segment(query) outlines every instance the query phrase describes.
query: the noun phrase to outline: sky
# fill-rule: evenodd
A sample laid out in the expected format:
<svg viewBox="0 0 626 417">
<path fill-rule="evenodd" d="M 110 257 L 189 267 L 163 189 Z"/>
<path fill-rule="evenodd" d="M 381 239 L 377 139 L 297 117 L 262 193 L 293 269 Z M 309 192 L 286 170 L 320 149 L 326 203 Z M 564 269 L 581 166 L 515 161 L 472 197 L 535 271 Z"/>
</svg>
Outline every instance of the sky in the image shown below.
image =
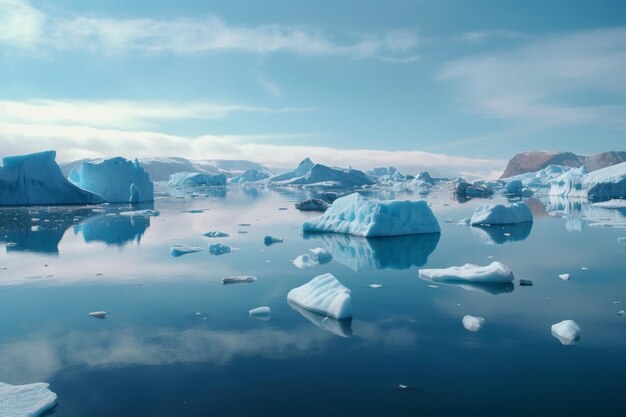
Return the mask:
<svg viewBox="0 0 626 417">
<path fill-rule="evenodd" d="M 563 150 L 586 154 L 626 148 L 626 1 L 603 1 L 371 0 L 321 0 L 306 2 L 287 0 L 241 1 L 153 0 L 149 3 L 120 0 L 0 0 L 0 157 L 55 148 L 59 162 L 88 157 L 112 156 L 139 157 L 179 156 L 197 159 L 248 159 L 272 167 L 291 167 L 306 156 L 323 163 L 360 168 L 394 165 L 408 172 L 427 168 L 438 174 L 495 175 L 516 152 L 532 150 Z"/>
</svg>

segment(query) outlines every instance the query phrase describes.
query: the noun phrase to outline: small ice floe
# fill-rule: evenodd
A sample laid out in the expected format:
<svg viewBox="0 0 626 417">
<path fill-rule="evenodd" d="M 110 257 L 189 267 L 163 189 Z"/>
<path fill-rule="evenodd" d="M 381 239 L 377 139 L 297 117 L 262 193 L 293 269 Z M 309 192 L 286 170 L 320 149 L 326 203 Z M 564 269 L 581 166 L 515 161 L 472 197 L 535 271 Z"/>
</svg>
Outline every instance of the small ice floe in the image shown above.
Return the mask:
<svg viewBox="0 0 626 417">
<path fill-rule="evenodd" d="M 558 275 L 560 279 L 564 280 L 565 281 L 569 281 L 570 277 L 570 274 L 564 273 L 566 274 L 560 274 Z"/>
<path fill-rule="evenodd" d="M 439 286 L 431 284 L 429 284 L 428 287 L 431 288 L 439 288 Z"/>
<path fill-rule="evenodd" d="M 474 332 L 478 332 L 484 325 L 486 321 L 484 318 L 470 315 L 465 315 L 462 320 L 463 326 L 469 331 Z"/>
<path fill-rule="evenodd" d="M 103 273 L 97 273 L 94 275 L 99 276 L 103 276 Z"/>
<path fill-rule="evenodd" d="M 616 239 L 619 244 L 626 244 L 626 237 L 620 237 Z"/>
<path fill-rule="evenodd" d="M 225 254 L 230 253 L 234 250 L 233 249 L 232 247 L 226 244 L 216 243 L 208 245 L 208 250 L 211 255 L 213 255 L 217 256 Z"/>
<path fill-rule="evenodd" d="M 322 248 L 318 247 L 316 248 L 310 249 L 310 250 L 313 254 L 313 259 L 317 261 L 320 264 L 326 264 L 330 262 L 333 258 L 333 257 L 329 252 Z"/>
<path fill-rule="evenodd" d="M 533 286 L 533 281 L 531 280 L 524 279 L 520 279 L 519 281 L 519 285 L 522 286 Z"/>
<path fill-rule="evenodd" d="M 282 243 L 284 239 L 268 235 L 264 237 L 264 243 L 266 246 L 270 246 L 277 243 Z"/>
<path fill-rule="evenodd" d="M 586 267 L 580 267 L 582 268 L 580 269 L 585 271 L 589 269 Z"/>
<path fill-rule="evenodd" d="M 455 220 L 452 218 L 445 218 L 444 221 L 446 223 L 453 223 Z"/>
<path fill-rule="evenodd" d="M 375 289 L 381 288 L 383 286 L 380 284 L 369 284 L 368 287 Z"/>
<path fill-rule="evenodd" d="M 36 226 L 31 226 L 31 231 L 34 232 L 39 231 L 41 228 L 41 226 L 35 225 Z"/>
<path fill-rule="evenodd" d="M 492 259 L 495 257 L 492 255 L 488 255 L 487 257 L 488 259 Z"/>
<path fill-rule="evenodd" d="M 559 340 L 563 345 L 570 345 L 575 343 L 580 340 L 580 327 L 572 320 L 565 320 L 551 326 L 551 331 L 553 336 Z"/>
<path fill-rule="evenodd" d="M 326 274 L 317 276 L 307 283 L 290 291 L 287 296 L 288 301 L 296 304 L 305 309 L 337 319 L 343 319 L 352 317 L 351 291 L 345 287 L 331 274 Z"/>
<path fill-rule="evenodd" d="M 194 209 L 190 210 L 184 210 L 180 212 L 182 213 L 197 214 L 204 213 L 205 210 L 199 209 Z"/>
<path fill-rule="evenodd" d="M 188 245 L 183 244 L 179 245 L 175 245 L 170 248 L 170 255 L 174 257 L 178 257 L 191 253 L 199 252 L 203 250 L 200 246 L 194 245 Z"/>
<path fill-rule="evenodd" d="M 289 209 L 286 207 L 281 207 L 277 209 L 280 211 L 285 211 Z"/>
<path fill-rule="evenodd" d="M 249 316 L 256 319 L 263 320 L 269 320 L 270 318 L 270 314 L 271 312 L 270 307 L 266 306 L 262 306 L 251 310 L 249 310 Z"/>
<path fill-rule="evenodd" d="M 314 267 L 320 264 L 319 263 L 319 262 L 313 258 L 314 257 L 307 254 L 304 254 L 299 256 L 292 261 L 293 265 L 300 269 L 304 269 Z"/>
<path fill-rule="evenodd" d="M 203 236 L 210 238 L 221 238 L 227 237 L 231 236 L 227 233 L 219 231 L 209 231 L 203 234 Z"/>
<path fill-rule="evenodd" d="M 617 314 L 623 317 L 624 316 L 626 315 L 625 311 L 623 309 L 619 311 L 618 312 Z"/>
<path fill-rule="evenodd" d="M 89 313 L 89 316 L 100 319 L 105 319 L 107 314 L 107 312 L 105 311 L 95 311 Z"/>
<path fill-rule="evenodd" d="M 465 218 L 461 220 L 460 220 L 457 224 L 465 226 L 470 226 L 471 222 L 471 219 L 469 218 Z"/>
<path fill-rule="evenodd" d="M 613 304 L 622 304 L 622 302 L 620 301 L 614 301 Z"/>
<path fill-rule="evenodd" d="M 230 284 L 251 283 L 256 282 L 257 278 L 253 276 L 243 275 L 239 275 L 237 276 L 223 277 L 222 280 L 222 284 L 226 285 Z"/>
<path fill-rule="evenodd" d="M 424 394 L 427 393 L 423 390 L 419 388 L 414 387 L 402 384 L 398 384 L 397 389 L 398 391 L 407 392 L 418 393 L 420 394 Z"/>
<path fill-rule="evenodd" d="M 146 217 L 156 217 L 160 215 L 160 212 L 155 210 L 149 209 L 144 210 L 127 211 L 121 212 L 118 214 L 122 216 L 139 217 L 139 216 Z"/>
<path fill-rule="evenodd" d="M 23 385 L 12 385 L 0 382 L 0 415 L 8 417 L 35 417 L 40 415 L 47 410 L 49 410 L 55 406 L 57 401 L 57 395 L 49 389 L 49 383 L 35 383 Z"/>
<path fill-rule="evenodd" d="M 465 265 L 439 269 L 423 269 L 419 270 L 419 277 L 435 282 L 452 282 L 465 281 L 483 283 L 508 283 L 513 281 L 514 277 L 510 268 L 502 263 L 496 261 L 486 266 L 480 266 L 469 263 Z"/>
</svg>

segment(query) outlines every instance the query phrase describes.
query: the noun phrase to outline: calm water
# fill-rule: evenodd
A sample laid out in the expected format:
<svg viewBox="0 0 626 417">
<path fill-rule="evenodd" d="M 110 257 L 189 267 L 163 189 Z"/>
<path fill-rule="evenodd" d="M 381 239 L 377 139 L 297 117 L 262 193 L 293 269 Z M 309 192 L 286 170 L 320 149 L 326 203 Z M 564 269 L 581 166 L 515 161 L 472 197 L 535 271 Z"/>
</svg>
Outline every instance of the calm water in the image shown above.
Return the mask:
<svg viewBox="0 0 626 417">
<path fill-rule="evenodd" d="M 333 235 L 302 236 L 297 224 L 315 214 L 299 213 L 292 205 L 307 192 L 231 189 L 187 196 L 161 195 L 154 204 L 161 216 L 150 218 L 111 215 L 129 208 L 108 205 L 103 213 L 87 208 L 0 209 L 0 323 L 0 381 L 16 384 L 47 380 L 60 399 L 54 417 L 145 416 L 304 416 L 349 415 L 370 416 L 547 415 L 618 415 L 624 410 L 626 319 L 616 313 L 626 304 L 626 246 L 616 240 L 626 235 L 626 211 L 592 209 L 575 201 L 530 199 L 536 221 L 529 227 L 483 230 L 455 224 L 486 200 L 475 200 L 460 204 L 442 190 L 427 196 L 443 229 L 441 235 L 380 239 L 366 239 Z M 352 291 L 354 317 L 351 323 L 328 321 L 289 306 L 286 292 L 325 272 L 331 272 Z M 433 287 L 417 277 L 419 267 L 445 267 L 467 263 L 488 264 L 494 259 L 511 266 L 516 277 L 515 286 L 492 287 L 446 286 Z M 550 325 L 571 318 L 582 328 L 580 343 L 564 346 L 550 334 Z M 301 270 L 291 264 L 292 259 L 319 245 L 335 256 L 331 263 Z M 466 313 L 487 318 L 486 326 L 476 334 L 466 331 L 460 320 Z M 222 286 L 220 278 L 241 273 L 259 277 L 256 283 Z M 168 253 L 174 244 L 198 244 L 206 250 L 176 258 Z M 214 242 L 229 243 L 237 252 L 213 257 L 205 247 Z M 249 319 L 247 310 L 265 305 L 272 307 L 271 320 Z M 208 239 L 201 235 L 211 229 L 229 232 L 228 239 Z M 264 235 L 283 237 L 284 243 L 264 246 Z M 106 310 L 109 316 L 103 321 L 88 316 L 94 310 Z M 518 278 L 534 280 L 534 287 L 518 287 Z M 558 278 L 561 273 L 572 274 L 568 283 Z M 371 289 L 368 284 L 383 284 L 383 288 Z"/>
</svg>

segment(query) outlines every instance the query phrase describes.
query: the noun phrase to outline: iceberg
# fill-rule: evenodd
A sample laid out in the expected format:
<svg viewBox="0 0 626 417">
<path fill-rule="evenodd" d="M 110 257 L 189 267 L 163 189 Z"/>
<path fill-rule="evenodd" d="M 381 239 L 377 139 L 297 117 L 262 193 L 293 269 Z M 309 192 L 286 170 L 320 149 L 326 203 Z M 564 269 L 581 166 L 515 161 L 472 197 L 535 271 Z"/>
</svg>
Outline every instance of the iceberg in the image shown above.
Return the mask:
<svg viewBox="0 0 626 417">
<path fill-rule="evenodd" d="M 95 311 L 89 313 L 89 316 L 100 319 L 105 319 L 107 314 L 107 312 L 105 311 Z"/>
<path fill-rule="evenodd" d="M 266 172 L 262 172 L 255 169 L 246 170 L 246 171 L 240 175 L 231 179 L 230 182 L 237 184 L 242 184 L 260 181 L 269 178 L 269 176 Z"/>
<path fill-rule="evenodd" d="M 352 311 L 351 294 L 350 290 L 345 287 L 331 274 L 326 274 L 317 276 L 307 283 L 290 291 L 287 296 L 287 300 L 315 313 L 322 314 L 337 319 L 344 319 L 352 317 Z"/>
<path fill-rule="evenodd" d="M 552 335 L 560 341 L 564 345 L 569 345 L 574 344 L 580 340 L 580 328 L 577 323 L 572 320 L 565 320 L 551 326 L 551 331 Z"/>
<path fill-rule="evenodd" d="M 262 306 L 251 310 L 249 310 L 249 315 L 250 317 L 262 320 L 269 320 L 271 312 L 270 307 L 266 306 Z"/>
<path fill-rule="evenodd" d="M 314 257 L 307 254 L 304 254 L 299 256 L 292 261 L 293 265 L 300 269 L 304 269 L 314 267 L 318 265 L 319 265 L 319 263 Z"/>
<path fill-rule="evenodd" d="M 440 233 L 440 227 L 431 209 L 424 200 L 417 201 L 383 200 L 366 199 L 356 192 L 347 196 L 337 199 L 329 209 L 319 218 L 303 222 L 301 226 L 304 232 L 328 232 L 341 233 L 367 237 L 384 236 L 395 236 L 415 234 Z"/>
<path fill-rule="evenodd" d="M 149 176 L 140 165 L 137 159 L 133 162 L 121 157 L 116 157 L 95 162 L 84 162 L 77 168 L 73 168 L 68 176 L 68 180 L 78 187 L 99 195 L 106 201 L 112 203 L 134 203 L 149 202 L 154 200 L 154 186 Z"/>
<path fill-rule="evenodd" d="M 318 248 L 310 249 L 310 250 L 313 254 L 313 258 L 320 264 L 326 264 L 330 262 L 333 258 L 333 257 L 329 252 L 322 248 L 316 247 Z"/>
<path fill-rule="evenodd" d="M 231 284 L 250 283 L 254 282 L 258 279 L 255 276 L 239 275 L 237 276 L 223 277 L 222 280 L 222 284 L 225 285 Z"/>
<path fill-rule="evenodd" d="M 282 243 L 284 239 L 276 237 L 267 235 L 267 236 L 264 237 L 264 245 L 266 246 L 270 246 L 277 243 Z"/>
<path fill-rule="evenodd" d="M 67 180 L 62 173 L 55 161 L 56 151 L 47 151 L 28 155 L 5 157 L 3 161 L 3 165 L 0 169 L 0 206 L 45 205 L 72 205 L 95 204 L 103 202 L 103 197 L 78 187 Z"/>
<path fill-rule="evenodd" d="M 312 169 L 315 164 L 308 158 L 306 158 L 299 163 L 298 167 L 293 170 L 270 177 L 267 181 L 271 183 L 278 183 L 290 180 L 294 178 L 300 177 L 305 175 Z"/>
<path fill-rule="evenodd" d="M 210 231 L 203 234 L 205 237 L 212 238 L 219 238 L 227 237 L 231 236 L 227 233 L 219 231 Z"/>
<path fill-rule="evenodd" d="M 214 175 L 210 174 L 193 172 L 181 172 L 170 175 L 168 183 L 170 186 L 177 187 L 211 186 L 225 186 L 227 182 L 227 177 L 223 174 L 218 174 Z"/>
<path fill-rule="evenodd" d="M 520 179 L 514 179 L 510 181 L 505 185 L 505 194 L 508 196 L 521 196 L 528 197 L 532 196 L 533 192 L 530 188 L 524 186 L 524 185 Z"/>
<path fill-rule="evenodd" d="M 621 163 L 588 173 L 584 166 L 568 171 L 557 178 L 552 184 L 550 191 L 550 195 L 586 198 L 592 201 L 601 201 L 613 199 L 621 199 L 626 198 L 626 162 Z"/>
<path fill-rule="evenodd" d="M 484 283 L 508 283 L 513 282 L 514 278 L 512 271 L 509 267 L 496 261 L 486 266 L 480 266 L 468 263 L 462 266 L 439 269 L 423 269 L 419 270 L 419 277 L 427 279 L 433 282 L 461 282 Z"/>
<path fill-rule="evenodd" d="M 316 211 L 325 212 L 329 208 L 329 204 L 323 200 L 319 199 L 306 199 L 308 200 L 301 201 L 295 204 L 295 208 L 301 211 Z"/>
<path fill-rule="evenodd" d="M 465 315 L 462 320 L 463 326 L 469 331 L 474 332 L 478 332 L 484 325 L 486 321 L 484 318 L 470 315 Z"/>
<path fill-rule="evenodd" d="M 493 205 L 484 205 L 477 208 L 474 213 L 470 221 L 470 225 L 490 225 L 513 224 L 533 221 L 533 216 L 529 207 L 523 203 L 514 203 L 507 207 L 507 206 L 501 204 Z"/>
<path fill-rule="evenodd" d="M 234 250 L 233 249 L 232 247 L 226 244 L 216 243 L 208 245 L 208 250 L 211 255 L 213 255 L 217 256 L 225 254 L 230 253 Z"/>
<path fill-rule="evenodd" d="M 188 254 L 202 251 L 202 248 L 200 246 L 192 245 L 176 245 L 170 248 L 170 255 L 174 257 L 179 257 Z"/>
<path fill-rule="evenodd" d="M 341 169 L 331 168 L 321 164 L 315 164 L 305 175 L 291 179 L 283 183 L 283 185 L 329 185 L 344 188 L 349 188 L 360 187 L 364 185 L 370 185 L 374 183 L 366 174 L 361 171 L 350 168 L 345 170 Z"/>
<path fill-rule="evenodd" d="M 57 401 L 57 395 L 49 389 L 49 383 L 35 383 L 24 385 L 12 385 L 0 382 L 0 415 L 7 417 L 35 417 L 55 406 Z"/>
<path fill-rule="evenodd" d="M 459 197 L 464 198 L 482 198 L 491 196 L 494 192 L 492 188 L 485 184 L 480 182 L 475 182 L 471 184 L 461 179 L 461 180 L 455 182 L 453 186 L 453 194 Z"/>
</svg>

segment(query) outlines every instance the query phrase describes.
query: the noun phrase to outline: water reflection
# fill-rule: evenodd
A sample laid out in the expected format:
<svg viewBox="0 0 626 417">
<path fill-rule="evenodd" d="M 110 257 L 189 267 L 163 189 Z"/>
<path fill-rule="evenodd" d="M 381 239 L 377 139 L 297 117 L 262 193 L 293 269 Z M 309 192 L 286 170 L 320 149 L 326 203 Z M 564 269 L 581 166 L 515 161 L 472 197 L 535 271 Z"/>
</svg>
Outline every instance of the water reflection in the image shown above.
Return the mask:
<svg viewBox="0 0 626 417">
<path fill-rule="evenodd" d="M 547 212 L 552 216 L 562 216 L 566 221 L 566 230 L 571 231 L 582 232 L 586 225 L 600 226 L 603 227 L 626 226 L 626 208 L 608 208 L 596 206 L 584 200 L 570 199 L 558 196 L 549 196 L 545 202 Z"/>
<path fill-rule="evenodd" d="M 483 244 L 490 245 L 501 245 L 505 243 L 522 241 L 529 237 L 534 222 L 523 222 L 525 223 L 503 225 L 483 226 L 477 226 L 471 227 L 472 232 Z"/>
<path fill-rule="evenodd" d="M 510 282 L 506 283 L 475 283 L 462 280 L 449 280 L 445 281 L 438 281 L 434 284 L 438 286 L 440 285 L 458 287 L 467 291 L 484 293 L 493 295 L 497 295 L 505 293 L 510 293 L 514 291 L 514 284 Z M 420 276 L 421 279 L 431 283 L 433 282 L 425 278 Z"/>
<path fill-rule="evenodd" d="M 7 244 L 6 248 L 7 252 L 16 251 L 24 251 L 56 255 L 59 251 L 58 246 L 64 234 L 67 229 L 96 214 L 92 208 L 84 207 L 78 208 L 60 207 L 31 208 L 6 208 L 0 209 L 0 241 Z"/>
<path fill-rule="evenodd" d="M 360 237 L 342 234 L 324 233 L 305 233 L 303 237 L 322 247 L 330 253 L 336 261 L 356 271 L 388 269 L 394 269 L 398 270 L 410 268 L 414 266 L 418 267 L 426 264 L 428 257 L 436 248 L 440 238 L 440 233 L 392 237 L 372 238 Z"/>
<path fill-rule="evenodd" d="M 101 242 L 114 246 L 122 246 L 129 242 L 136 241 L 138 244 L 146 230 L 150 225 L 150 218 L 145 216 L 125 216 L 111 213 L 109 214 L 102 214 L 94 218 L 89 219 L 82 223 L 74 227 L 74 234 L 82 233 L 85 243 Z"/>
<path fill-rule="evenodd" d="M 352 322 L 352 318 L 344 319 L 340 320 L 320 314 L 310 311 L 292 302 L 288 301 L 288 303 L 292 309 L 296 311 L 316 326 L 322 329 L 341 337 L 348 338 L 352 337 L 352 330 L 351 326 Z"/>
</svg>

